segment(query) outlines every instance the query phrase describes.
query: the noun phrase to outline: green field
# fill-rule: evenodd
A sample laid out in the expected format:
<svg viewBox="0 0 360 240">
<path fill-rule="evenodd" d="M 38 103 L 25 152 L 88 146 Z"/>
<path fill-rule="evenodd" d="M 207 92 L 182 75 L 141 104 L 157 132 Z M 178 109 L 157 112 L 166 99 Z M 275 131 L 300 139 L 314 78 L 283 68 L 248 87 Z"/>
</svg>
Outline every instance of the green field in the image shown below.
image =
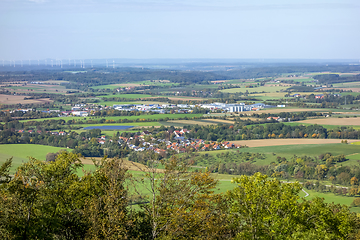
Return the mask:
<svg viewBox="0 0 360 240">
<path fill-rule="evenodd" d="M 190 118 L 203 116 L 203 114 L 152 114 L 154 115 L 148 114 L 150 115 L 129 116 L 112 116 L 102 117 L 98 116 L 98 117 L 93 116 L 87 117 L 71 117 L 73 116 L 65 117 L 44 118 L 40 119 L 22 120 L 20 122 L 34 121 L 55 120 L 59 120 L 61 119 L 66 121 L 73 120 L 85 121 L 90 120 L 98 120 L 103 119 L 108 120 L 112 120 L 116 121 L 122 119 L 134 120 L 139 119 L 139 121 L 141 121 L 140 119 L 156 120 L 161 119 L 167 118 L 171 119 L 175 119 L 187 117 Z"/>
<path fill-rule="evenodd" d="M 265 91 L 263 92 L 272 93 L 282 90 L 284 90 L 289 87 L 281 86 L 259 86 L 261 87 L 247 88 L 234 88 L 221 90 L 222 92 L 233 93 L 241 92 L 245 93 L 247 90 L 250 94 L 253 92 L 257 92 L 259 93 Z"/>
<path fill-rule="evenodd" d="M 90 87 L 93 89 L 111 89 L 111 90 L 119 88 L 128 86 L 128 84 L 132 84 L 135 86 L 142 86 L 146 85 L 153 86 L 176 86 L 180 84 L 178 83 L 165 82 L 153 81 L 153 82 L 149 80 L 147 81 L 141 81 L 137 82 L 113 84 L 96 86 Z"/>
<path fill-rule="evenodd" d="M 254 163 L 260 165 L 267 165 L 272 162 L 276 162 L 277 156 L 284 157 L 289 159 L 295 155 L 300 156 L 308 156 L 317 157 L 321 154 L 329 152 L 335 155 L 345 154 L 349 160 L 340 164 L 341 165 L 352 165 L 357 164 L 357 155 L 356 154 L 360 153 L 360 145 L 344 144 L 339 143 L 337 144 L 332 144 L 296 145 L 269 146 L 263 147 L 257 147 L 245 148 L 226 150 L 210 151 L 204 152 L 200 152 L 200 154 L 208 154 L 215 155 L 223 153 L 235 151 L 255 153 L 260 153 L 265 154 L 265 159 L 256 159 Z M 221 160 L 221 157 L 217 160 Z"/>
<path fill-rule="evenodd" d="M 65 150 L 72 151 L 72 149 L 69 149 L 49 146 L 30 144 L 2 144 L 4 145 L 0 145 L 0 164 L 4 162 L 7 158 L 13 157 L 13 165 L 11 169 L 13 171 L 24 162 L 27 162 L 30 156 L 40 160 L 45 160 L 46 158 L 47 153 L 52 152 L 57 152 L 60 150 Z"/>
<path fill-rule="evenodd" d="M 146 105 L 151 104 L 164 104 L 164 102 L 150 101 L 152 100 L 148 101 L 145 101 L 145 100 L 138 102 L 140 101 L 134 102 L 124 102 L 112 101 L 108 101 L 100 100 L 97 104 L 105 106 L 106 104 L 106 106 L 110 106 L 124 104 L 142 104 Z"/>
<path fill-rule="evenodd" d="M 144 94 L 114 94 L 110 95 L 100 96 L 102 98 L 111 98 L 113 97 L 118 98 L 135 99 L 142 98 L 155 97 L 155 96 Z"/>
<path fill-rule="evenodd" d="M 96 124 L 81 124 L 77 126 L 83 127 L 98 126 L 132 126 L 135 128 L 139 127 L 152 126 L 159 126 L 163 125 L 157 122 L 136 122 L 132 123 L 116 123 L 108 124 L 110 123 Z M 118 131 L 120 130 L 115 130 Z M 126 131 L 128 130 L 123 130 Z"/>
</svg>

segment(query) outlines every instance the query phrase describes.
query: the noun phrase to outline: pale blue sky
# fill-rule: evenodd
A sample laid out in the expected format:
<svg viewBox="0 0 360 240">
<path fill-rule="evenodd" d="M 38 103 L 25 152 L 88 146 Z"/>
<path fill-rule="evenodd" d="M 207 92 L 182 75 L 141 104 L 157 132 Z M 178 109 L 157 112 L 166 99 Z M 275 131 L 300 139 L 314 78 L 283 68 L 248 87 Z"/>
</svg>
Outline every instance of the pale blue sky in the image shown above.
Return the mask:
<svg viewBox="0 0 360 240">
<path fill-rule="evenodd" d="M 360 59 L 360 0 L 278 0 L 274 1 L 256 0 L 249 1 L 235 0 L 216 1 L 212 0 L 88 0 L 0 0 L 0 59 L 10 60 L 56 58 L 60 59 L 129 58 L 240 58 L 316 59 Z"/>
</svg>

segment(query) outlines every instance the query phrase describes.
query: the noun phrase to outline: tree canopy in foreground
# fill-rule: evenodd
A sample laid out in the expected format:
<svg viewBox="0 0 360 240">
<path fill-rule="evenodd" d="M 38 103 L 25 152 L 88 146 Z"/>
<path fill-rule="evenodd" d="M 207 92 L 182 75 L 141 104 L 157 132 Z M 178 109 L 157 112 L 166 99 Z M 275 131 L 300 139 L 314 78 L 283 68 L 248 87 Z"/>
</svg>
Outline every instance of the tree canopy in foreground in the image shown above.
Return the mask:
<svg viewBox="0 0 360 240">
<path fill-rule="evenodd" d="M 225 193 L 216 194 L 217 183 L 208 172 L 190 172 L 187 164 L 175 157 L 163 162 L 154 159 L 148 162 L 148 166 L 132 176 L 120 159 L 104 159 L 96 163 L 96 170 L 92 172 L 85 172 L 81 178 L 78 173 L 83 167 L 78 155 L 62 151 L 53 162 L 45 162 L 32 158 L 17 169 L 15 176 L 9 177 L 10 159 L 0 167 L 0 239 L 7 239 L 358 239 L 360 226 L 358 216 L 343 205 L 328 204 L 319 198 L 308 201 L 298 196 L 302 186 L 298 183 L 282 183 L 259 173 L 252 176 L 243 176 L 233 179 L 234 189 Z M 156 164 L 162 164 L 164 169 L 160 170 L 156 168 Z"/>
</svg>

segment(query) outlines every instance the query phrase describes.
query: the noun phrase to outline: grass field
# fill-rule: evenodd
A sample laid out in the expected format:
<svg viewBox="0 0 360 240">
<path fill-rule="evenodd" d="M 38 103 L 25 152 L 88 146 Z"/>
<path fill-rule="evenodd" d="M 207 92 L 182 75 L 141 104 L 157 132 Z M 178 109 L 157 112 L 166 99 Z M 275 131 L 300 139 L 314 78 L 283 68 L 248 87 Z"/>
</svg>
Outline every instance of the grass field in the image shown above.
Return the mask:
<svg viewBox="0 0 360 240">
<path fill-rule="evenodd" d="M 241 92 L 245 93 L 247 90 L 251 95 L 251 93 L 256 92 L 261 93 L 259 92 L 273 93 L 279 91 L 284 90 L 288 87 L 284 86 L 259 86 L 261 87 L 248 88 L 242 87 L 244 88 L 233 88 L 221 90 L 222 92 L 233 93 Z"/>
<path fill-rule="evenodd" d="M 337 155 L 344 154 L 349 160 L 345 162 L 341 163 L 341 165 L 350 165 L 357 164 L 356 154 L 360 153 L 360 145 L 346 144 L 336 143 L 328 144 L 309 144 L 287 145 L 271 146 L 253 147 L 236 149 L 212 151 L 200 152 L 200 154 L 208 154 L 215 155 L 223 153 L 236 151 L 245 152 L 256 153 L 260 153 L 265 155 L 265 159 L 257 160 L 253 163 L 260 165 L 267 165 L 272 162 L 276 162 L 277 156 L 284 157 L 288 159 L 292 158 L 294 155 L 299 156 L 308 156 L 317 157 L 321 154 L 326 153 L 332 153 L 333 155 Z M 244 145 L 240 143 L 243 141 L 239 141 L 239 145 Z M 350 157 L 354 154 L 354 157 Z"/>
<path fill-rule="evenodd" d="M 123 83 L 115 84 L 103 85 L 91 87 L 91 88 L 96 89 L 111 89 L 111 90 L 123 87 L 127 87 L 146 86 L 176 86 L 180 84 L 178 83 L 171 83 L 170 81 L 166 80 L 155 80 L 151 81 L 150 80 L 146 81 L 142 81 L 130 83 Z"/>
<path fill-rule="evenodd" d="M 164 104 L 164 102 L 150 101 L 152 100 L 148 101 L 146 100 L 134 102 L 124 102 L 112 101 L 108 101 L 100 100 L 97 104 L 105 106 L 106 104 L 106 106 L 110 106 L 124 104 L 142 104 L 146 105 L 151 104 Z"/>
<path fill-rule="evenodd" d="M 115 126 L 113 125 L 120 126 L 134 126 L 134 128 L 139 127 L 148 127 L 155 126 L 159 126 L 163 125 L 158 122 L 136 122 L 132 123 L 110 123 L 96 124 L 81 124 L 77 126 L 83 127 L 98 126 Z M 118 131 L 120 130 L 115 130 Z M 128 130 L 123 130 L 126 131 Z M 129 130 L 131 130 L 130 128 Z"/>
<path fill-rule="evenodd" d="M 232 143 L 240 145 L 245 145 L 249 147 L 255 147 L 276 146 L 280 146 L 297 145 L 301 145 L 305 144 L 308 145 L 310 144 L 315 145 L 319 144 L 323 145 L 324 144 L 328 144 L 341 143 L 341 139 L 307 139 L 301 138 L 303 139 L 267 139 L 251 140 L 231 141 Z M 360 141 L 358 140 L 346 140 L 350 143 Z"/>
<path fill-rule="evenodd" d="M 155 96 L 144 94 L 114 94 L 116 95 L 111 95 L 99 96 L 102 98 L 113 98 L 111 97 L 120 98 L 133 99 L 144 98 L 153 97 Z"/>
<path fill-rule="evenodd" d="M 112 120 L 116 121 L 122 119 L 134 120 L 139 119 L 140 122 L 141 120 L 142 119 L 155 120 L 167 118 L 171 119 L 175 119 L 187 117 L 190 118 L 203 116 L 203 114 L 154 114 L 152 115 L 148 114 L 150 115 L 129 116 L 118 116 L 98 117 L 91 116 L 89 117 L 75 117 L 71 116 L 67 117 L 44 118 L 40 119 L 25 120 L 21 120 L 20 122 L 35 121 L 54 120 L 58 120 L 62 119 L 66 121 L 71 120 L 79 121 L 96 120 L 104 119 L 107 120 Z"/>
<path fill-rule="evenodd" d="M 70 151 L 73 149 L 68 149 L 49 146 L 30 144 L 2 144 L 4 145 L 0 145 L 0 164 L 4 162 L 7 158 L 13 157 L 13 165 L 11 169 L 13 171 L 24 162 L 27 162 L 30 156 L 40 160 L 45 160 L 46 158 L 47 153 L 52 152 L 57 152 L 60 150 L 66 150 Z"/>
</svg>

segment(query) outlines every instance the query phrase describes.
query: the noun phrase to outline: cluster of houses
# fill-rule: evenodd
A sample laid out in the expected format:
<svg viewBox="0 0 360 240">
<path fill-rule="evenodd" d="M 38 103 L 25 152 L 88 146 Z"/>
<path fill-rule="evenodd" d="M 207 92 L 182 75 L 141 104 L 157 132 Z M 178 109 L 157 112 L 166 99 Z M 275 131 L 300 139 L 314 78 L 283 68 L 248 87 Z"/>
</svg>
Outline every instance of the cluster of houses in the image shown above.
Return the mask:
<svg viewBox="0 0 360 240">
<path fill-rule="evenodd" d="M 189 132 L 187 129 L 182 129 L 180 130 L 176 130 L 173 132 L 169 131 L 169 134 L 175 133 L 175 137 L 173 140 L 159 139 L 154 138 L 148 131 L 143 131 L 140 135 L 136 135 L 128 138 L 120 136 L 118 142 L 120 145 L 125 144 L 132 150 L 137 151 L 151 150 L 159 154 L 166 153 L 166 150 L 173 150 L 179 153 L 182 152 L 186 152 L 187 149 L 193 149 L 196 151 L 204 151 L 226 149 L 236 148 L 240 148 L 240 146 L 226 141 L 221 143 L 212 141 L 207 142 L 207 141 L 200 139 L 186 139 L 185 134 Z M 103 136 L 97 140 L 101 144 L 105 144 L 107 140 L 106 136 Z M 133 144 L 133 140 L 138 140 L 138 145 Z M 165 149 L 159 147 L 160 143 L 163 143 L 162 146 L 165 146 Z M 146 141 L 147 135 L 150 141 Z M 112 142 L 111 138 L 109 141 Z"/>
<path fill-rule="evenodd" d="M 302 95 L 297 93 L 298 94 L 289 95 L 289 97 L 298 98 L 307 98 L 307 96 L 306 95 Z M 323 94 L 318 94 L 314 96 L 316 100 L 317 99 L 324 99 L 325 97 L 325 95 Z M 342 95 L 340 94 L 332 94 L 332 96 L 336 97 L 340 97 Z"/>
<path fill-rule="evenodd" d="M 22 130 L 18 130 L 18 133 L 22 133 L 26 132 L 32 134 L 32 133 L 36 133 L 40 134 L 43 132 L 40 130 L 24 130 L 20 129 Z M 46 131 L 46 133 L 49 133 L 53 135 L 58 135 L 62 136 L 67 135 L 67 133 L 63 131 L 55 132 L 57 131 Z"/>
</svg>

